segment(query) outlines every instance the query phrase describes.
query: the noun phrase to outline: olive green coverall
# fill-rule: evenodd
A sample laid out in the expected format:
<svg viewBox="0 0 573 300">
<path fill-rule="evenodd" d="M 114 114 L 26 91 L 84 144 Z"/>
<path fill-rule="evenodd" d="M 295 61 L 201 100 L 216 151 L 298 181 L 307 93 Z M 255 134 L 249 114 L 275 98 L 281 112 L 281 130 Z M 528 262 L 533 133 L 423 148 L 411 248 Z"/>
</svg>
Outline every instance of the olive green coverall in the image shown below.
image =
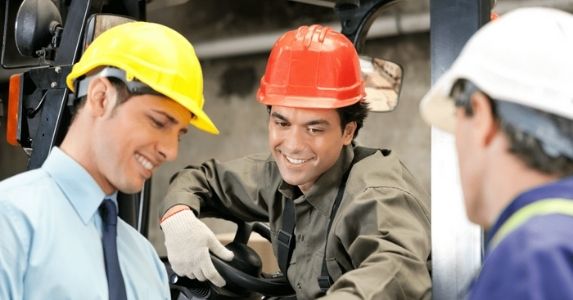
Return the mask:
<svg viewBox="0 0 573 300">
<path fill-rule="evenodd" d="M 334 282 L 323 299 L 431 299 L 430 258 L 430 220 L 428 196 L 395 154 L 378 151 L 352 165 L 343 197 L 329 233 L 326 252 L 328 272 Z M 361 147 L 345 146 L 334 166 L 320 177 L 306 194 L 302 194 L 299 189 L 284 182 L 272 157 L 268 154 L 257 154 L 224 163 L 211 160 L 197 167 L 189 167 L 179 172 L 171 184 L 162 206 L 162 214 L 174 205 L 183 204 L 190 206 L 201 217 L 216 215 L 215 211 L 224 211 L 246 221 L 260 221 L 269 222 L 275 256 L 278 250 L 277 233 L 282 227 L 282 213 L 285 201 L 294 201 L 296 218 L 295 232 L 296 242 L 288 270 L 288 278 L 295 291 L 298 299 L 315 299 L 321 296 L 317 279 L 321 272 L 325 247 L 325 238 L 331 211 L 343 175 L 351 166 L 355 151 L 361 151 Z"/>
</svg>

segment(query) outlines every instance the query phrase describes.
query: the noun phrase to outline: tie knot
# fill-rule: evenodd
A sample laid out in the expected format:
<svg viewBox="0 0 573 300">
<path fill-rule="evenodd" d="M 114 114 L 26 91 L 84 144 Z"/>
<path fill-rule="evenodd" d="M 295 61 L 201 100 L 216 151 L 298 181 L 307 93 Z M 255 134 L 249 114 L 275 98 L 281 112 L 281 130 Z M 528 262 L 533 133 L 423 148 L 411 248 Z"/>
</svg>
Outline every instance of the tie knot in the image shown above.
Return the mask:
<svg viewBox="0 0 573 300">
<path fill-rule="evenodd" d="M 103 221 L 106 225 L 116 225 L 117 223 L 117 209 L 115 204 L 112 200 L 108 199 L 104 199 L 100 205 L 99 207 L 99 211 Z"/>
</svg>

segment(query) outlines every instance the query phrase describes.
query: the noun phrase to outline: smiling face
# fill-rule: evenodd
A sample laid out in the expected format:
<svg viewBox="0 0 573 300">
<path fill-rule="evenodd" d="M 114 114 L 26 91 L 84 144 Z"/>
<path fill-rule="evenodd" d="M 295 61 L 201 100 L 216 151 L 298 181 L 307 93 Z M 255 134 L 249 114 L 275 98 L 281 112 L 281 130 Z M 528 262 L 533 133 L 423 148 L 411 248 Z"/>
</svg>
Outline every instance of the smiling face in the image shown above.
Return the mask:
<svg viewBox="0 0 573 300">
<path fill-rule="evenodd" d="M 102 81 L 103 83 L 96 83 L 96 88 L 101 87 L 102 93 L 94 92 L 88 99 L 86 105 L 91 113 L 89 139 L 87 143 L 89 149 L 84 150 L 86 154 L 80 157 L 79 161 L 88 171 L 104 191 L 108 194 L 118 190 L 125 193 L 132 193 L 139 192 L 142 188 L 146 179 L 150 178 L 152 174 L 163 162 L 174 160 L 177 155 L 179 140 L 180 136 L 186 132 L 191 116 L 189 111 L 176 102 L 165 97 L 154 95 L 139 95 L 133 96 L 124 103 L 116 106 L 117 97 L 108 82 Z"/>
<path fill-rule="evenodd" d="M 163 162 L 174 160 L 177 155 L 180 135 L 186 133 L 192 114 L 178 103 L 163 96 L 153 95 L 134 95 L 126 99 L 127 95 L 116 87 L 105 77 L 96 77 L 90 81 L 86 97 L 79 106 L 60 148 L 83 167 L 94 179 L 103 191 L 108 195 L 116 191 L 127 193 L 139 192 L 143 187 L 144 183 Z M 117 100 L 123 100 L 120 105 Z"/>
<path fill-rule="evenodd" d="M 284 181 L 292 185 L 298 186 L 302 192 L 307 192 L 317 179 L 335 164 L 339 157 L 343 146 L 351 143 L 356 126 L 356 122 L 351 122 L 346 125 L 344 130 L 341 130 L 339 114 L 335 109 L 308 109 L 277 106 L 272 106 L 268 125 L 269 131 L 269 146 Z"/>
</svg>

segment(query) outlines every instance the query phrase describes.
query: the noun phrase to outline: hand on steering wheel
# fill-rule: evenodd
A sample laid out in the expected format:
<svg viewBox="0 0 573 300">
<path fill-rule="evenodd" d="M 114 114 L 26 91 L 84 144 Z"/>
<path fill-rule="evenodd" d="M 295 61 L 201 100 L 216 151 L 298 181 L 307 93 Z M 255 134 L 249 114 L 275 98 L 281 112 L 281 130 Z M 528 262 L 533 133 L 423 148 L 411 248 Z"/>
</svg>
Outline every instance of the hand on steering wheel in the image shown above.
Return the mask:
<svg viewBox="0 0 573 300">
<path fill-rule="evenodd" d="M 162 222 L 161 227 L 164 232 L 168 258 L 175 273 L 179 275 L 202 281 L 208 280 L 215 285 L 219 287 L 225 286 L 226 282 L 216 270 L 211 259 L 210 251 L 219 258 L 225 261 L 231 261 L 233 258 L 233 252 L 225 248 L 216 238 L 213 232 L 201 221 L 197 218 L 191 210 L 184 210 L 171 216 Z"/>
</svg>

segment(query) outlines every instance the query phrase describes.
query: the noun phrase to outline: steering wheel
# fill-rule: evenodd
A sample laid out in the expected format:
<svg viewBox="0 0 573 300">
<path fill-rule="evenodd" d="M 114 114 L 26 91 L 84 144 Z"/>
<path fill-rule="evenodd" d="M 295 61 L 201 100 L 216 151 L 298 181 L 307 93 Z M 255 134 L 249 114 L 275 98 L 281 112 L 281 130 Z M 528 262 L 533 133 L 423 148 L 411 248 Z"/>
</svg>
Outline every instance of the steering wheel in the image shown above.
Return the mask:
<svg viewBox="0 0 573 300">
<path fill-rule="evenodd" d="M 233 241 L 225 246 L 234 253 L 233 261 L 227 262 L 211 254 L 214 266 L 227 283 L 222 289 L 209 283 L 191 279 L 175 274 L 165 260 L 172 292 L 180 295 L 178 299 L 183 295 L 189 300 L 196 299 L 259 299 L 260 295 L 275 297 L 294 295 L 294 291 L 285 277 L 281 273 L 275 274 L 262 273 L 262 262 L 258 254 L 251 248 L 247 244 L 252 232 L 256 232 L 270 242 L 271 236 L 269 227 L 265 224 L 259 222 L 247 223 L 234 218 L 231 220 L 237 224 L 237 230 Z"/>
</svg>

